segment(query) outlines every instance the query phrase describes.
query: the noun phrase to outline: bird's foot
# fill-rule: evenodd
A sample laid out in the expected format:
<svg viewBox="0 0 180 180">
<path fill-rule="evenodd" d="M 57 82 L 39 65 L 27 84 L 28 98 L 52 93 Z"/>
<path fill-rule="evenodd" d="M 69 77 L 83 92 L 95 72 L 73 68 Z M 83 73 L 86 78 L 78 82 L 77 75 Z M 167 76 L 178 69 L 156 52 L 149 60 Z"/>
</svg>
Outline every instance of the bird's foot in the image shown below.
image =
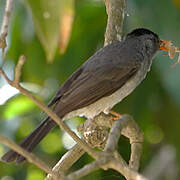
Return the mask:
<svg viewBox="0 0 180 180">
<path fill-rule="evenodd" d="M 112 110 L 110 110 L 109 113 L 113 115 L 111 118 L 111 120 L 118 120 L 121 116 L 121 114 L 116 112 Z"/>
</svg>

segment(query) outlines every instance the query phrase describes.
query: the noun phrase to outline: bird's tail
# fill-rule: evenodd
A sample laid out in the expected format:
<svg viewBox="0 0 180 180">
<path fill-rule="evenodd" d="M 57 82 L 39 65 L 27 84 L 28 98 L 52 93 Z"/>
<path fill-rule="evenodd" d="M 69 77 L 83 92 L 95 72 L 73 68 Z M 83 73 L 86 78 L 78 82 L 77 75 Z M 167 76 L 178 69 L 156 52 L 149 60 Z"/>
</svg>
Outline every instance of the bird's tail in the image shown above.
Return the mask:
<svg viewBox="0 0 180 180">
<path fill-rule="evenodd" d="M 56 126 L 56 123 L 53 121 L 48 117 L 29 135 L 18 144 L 26 150 L 30 152 L 34 151 L 33 150 L 39 143 L 48 133 L 49 132 Z M 15 161 L 18 165 L 19 164 L 25 160 L 25 158 L 14 151 L 12 150 L 10 150 L 6 153 L 5 153 L 1 159 L 5 162 L 11 162 Z"/>
</svg>

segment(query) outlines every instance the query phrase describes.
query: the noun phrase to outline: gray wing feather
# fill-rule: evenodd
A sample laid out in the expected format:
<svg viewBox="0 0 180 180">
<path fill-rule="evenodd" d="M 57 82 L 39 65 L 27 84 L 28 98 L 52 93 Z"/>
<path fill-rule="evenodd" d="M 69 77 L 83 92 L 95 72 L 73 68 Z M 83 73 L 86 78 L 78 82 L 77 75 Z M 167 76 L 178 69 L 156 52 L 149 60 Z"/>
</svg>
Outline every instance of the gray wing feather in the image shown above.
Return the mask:
<svg viewBox="0 0 180 180">
<path fill-rule="evenodd" d="M 132 56 L 126 56 L 126 59 L 123 59 L 123 54 L 124 50 L 123 50 L 122 46 L 118 46 L 116 45 L 113 49 L 112 45 L 108 48 L 104 48 L 99 51 L 93 56 L 74 73 L 64 84 L 53 99 L 49 105 L 57 104 L 55 111 L 62 116 L 70 112 L 84 107 L 93 103 L 103 97 L 108 96 L 112 94 L 126 83 L 128 79 L 130 79 L 138 70 L 141 64 L 139 60 L 132 59 Z M 113 52 L 113 58 L 110 56 Z"/>
</svg>

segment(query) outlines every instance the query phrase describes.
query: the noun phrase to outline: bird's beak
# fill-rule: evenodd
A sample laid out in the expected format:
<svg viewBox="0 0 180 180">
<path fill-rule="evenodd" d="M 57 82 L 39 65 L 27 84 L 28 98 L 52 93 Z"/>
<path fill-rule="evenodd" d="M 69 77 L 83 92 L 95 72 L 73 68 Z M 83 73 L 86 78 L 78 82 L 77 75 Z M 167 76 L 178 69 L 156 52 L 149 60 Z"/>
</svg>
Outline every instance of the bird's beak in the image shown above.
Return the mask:
<svg viewBox="0 0 180 180">
<path fill-rule="evenodd" d="M 161 40 L 160 43 L 160 50 L 167 51 L 169 51 L 166 46 L 167 42 L 166 40 Z"/>
</svg>

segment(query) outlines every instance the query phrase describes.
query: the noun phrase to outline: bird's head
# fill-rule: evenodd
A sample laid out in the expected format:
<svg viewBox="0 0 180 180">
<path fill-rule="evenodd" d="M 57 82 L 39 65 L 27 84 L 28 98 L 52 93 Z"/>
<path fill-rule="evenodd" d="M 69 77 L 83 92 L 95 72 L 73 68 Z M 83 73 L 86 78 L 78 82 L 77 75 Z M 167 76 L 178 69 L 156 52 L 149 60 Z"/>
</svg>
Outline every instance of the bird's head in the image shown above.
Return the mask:
<svg viewBox="0 0 180 180">
<path fill-rule="evenodd" d="M 148 29 L 143 28 L 139 28 L 134 30 L 133 31 L 128 34 L 127 33 L 126 39 L 134 39 L 139 40 L 139 45 L 143 47 L 142 48 L 146 51 L 146 53 L 153 56 L 158 50 L 168 51 L 168 50 L 164 45 L 164 40 L 161 40 L 157 34 Z"/>
</svg>

